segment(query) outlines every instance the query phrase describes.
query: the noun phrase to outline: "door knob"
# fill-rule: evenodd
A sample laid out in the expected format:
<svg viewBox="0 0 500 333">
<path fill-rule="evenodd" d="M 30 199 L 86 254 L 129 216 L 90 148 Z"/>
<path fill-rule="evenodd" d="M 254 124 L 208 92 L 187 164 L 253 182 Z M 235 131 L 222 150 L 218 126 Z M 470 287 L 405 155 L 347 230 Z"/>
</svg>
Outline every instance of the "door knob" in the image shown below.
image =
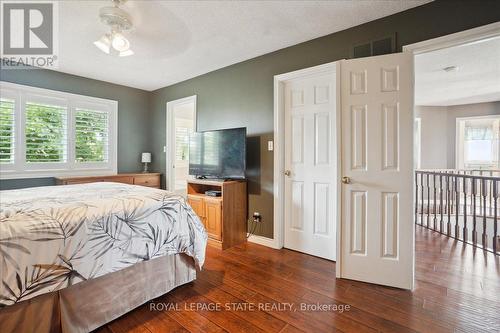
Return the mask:
<svg viewBox="0 0 500 333">
<path fill-rule="evenodd" d="M 343 177 L 342 178 L 342 183 L 345 184 L 350 184 L 351 182 L 351 181 L 350 177 L 345 176 Z"/>
<path fill-rule="evenodd" d="M 291 171 L 289 170 L 285 170 L 284 173 L 286 176 L 290 177 L 291 175 Z"/>
</svg>

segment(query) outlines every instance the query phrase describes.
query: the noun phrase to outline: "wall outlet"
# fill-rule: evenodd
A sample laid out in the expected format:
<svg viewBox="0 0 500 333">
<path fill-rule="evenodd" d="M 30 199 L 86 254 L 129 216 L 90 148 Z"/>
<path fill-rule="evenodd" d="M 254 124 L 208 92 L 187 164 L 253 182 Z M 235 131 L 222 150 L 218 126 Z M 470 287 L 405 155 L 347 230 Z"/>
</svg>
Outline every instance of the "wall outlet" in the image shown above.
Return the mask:
<svg viewBox="0 0 500 333">
<path fill-rule="evenodd" d="M 253 222 L 260 223 L 262 220 L 262 218 L 259 212 L 254 212 L 253 215 Z"/>
</svg>

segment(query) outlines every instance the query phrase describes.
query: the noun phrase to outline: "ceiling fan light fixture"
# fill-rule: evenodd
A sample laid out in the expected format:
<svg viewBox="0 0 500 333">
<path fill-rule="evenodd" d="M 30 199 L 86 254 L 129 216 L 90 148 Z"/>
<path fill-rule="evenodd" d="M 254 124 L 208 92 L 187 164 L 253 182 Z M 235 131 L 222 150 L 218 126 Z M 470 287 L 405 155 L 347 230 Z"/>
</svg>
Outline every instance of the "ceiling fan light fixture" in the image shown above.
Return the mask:
<svg viewBox="0 0 500 333">
<path fill-rule="evenodd" d="M 108 35 L 106 34 L 105 34 L 98 40 L 94 42 L 94 45 L 102 51 L 107 54 L 110 54 L 111 41 Z"/>
<path fill-rule="evenodd" d="M 94 42 L 94 45 L 106 54 L 119 55 L 120 57 L 133 55 L 135 53 L 130 50 L 130 41 L 124 36 L 122 32 L 130 30 L 133 26 L 132 20 L 130 15 L 122 9 L 118 7 L 127 0 L 112 0 L 113 6 L 111 7 L 104 7 L 99 10 L 99 15 L 101 22 L 110 27 L 110 33 L 107 33 L 98 40 Z"/>
<path fill-rule="evenodd" d="M 115 32 L 112 37 L 112 41 L 111 43 L 114 49 L 119 52 L 123 52 L 129 50 L 130 46 L 130 42 L 128 40 L 124 35 L 118 32 Z"/>
<path fill-rule="evenodd" d="M 122 57 L 130 56 L 134 54 L 134 52 L 132 50 L 128 49 L 128 50 L 121 52 L 119 52 L 119 56 Z"/>
</svg>

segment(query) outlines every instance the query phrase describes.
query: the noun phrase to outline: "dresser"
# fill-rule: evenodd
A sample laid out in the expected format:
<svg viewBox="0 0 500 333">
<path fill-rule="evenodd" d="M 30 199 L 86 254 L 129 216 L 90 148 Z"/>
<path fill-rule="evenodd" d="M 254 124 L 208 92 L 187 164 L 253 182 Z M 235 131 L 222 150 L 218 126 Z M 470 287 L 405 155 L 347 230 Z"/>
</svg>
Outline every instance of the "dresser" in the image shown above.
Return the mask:
<svg viewBox="0 0 500 333">
<path fill-rule="evenodd" d="M 226 181 L 193 179 L 188 181 L 187 186 L 187 192 L 188 202 L 198 216 L 205 227 L 208 235 L 208 245 L 221 249 L 225 249 L 246 241 L 247 225 L 247 185 L 245 181 L 233 180 Z M 214 190 L 221 191 L 221 196 L 215 197 L 206 195 L 205 191 Z"/>
<path fill-rule="evenodd" d="M 56 185 L 63 185 L 80 184 L 98 182 L 113 182 L 144 186 L 154 188 L 161 188 L 161 181 L 160 179 L 161 173 L 124 173 L 122 174 L 111 175 L 101 176 L 93 176 L 71 177 L 56 177 Z"/>
</svg>

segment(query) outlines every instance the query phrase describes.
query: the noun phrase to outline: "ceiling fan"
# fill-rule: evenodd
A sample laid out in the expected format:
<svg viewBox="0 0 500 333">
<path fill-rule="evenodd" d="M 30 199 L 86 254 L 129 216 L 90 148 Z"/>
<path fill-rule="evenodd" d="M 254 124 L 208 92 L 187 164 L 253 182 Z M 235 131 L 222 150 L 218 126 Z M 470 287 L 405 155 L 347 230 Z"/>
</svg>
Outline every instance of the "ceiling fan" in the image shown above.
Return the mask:
<svg viewBox="0 0 500 333">
<path fill-rule="evenodd" d="M 134 53 L 130 48 L 130 41 L 124 36 L 123 32 L 131 29 L 133 25 L 131 17 L 129 14 L 119 7 L 122 4 L 128 0 L 112 0 L 113 6 L 102 7 L 99 11 L 99 16 L 102 22 L 110 27 L 110 32 L 106 33 L 98 40 L 94 42 L 94 45 L 106 54 L 113 54 L 122 57 L 133 55 Z"/>
</svg>

